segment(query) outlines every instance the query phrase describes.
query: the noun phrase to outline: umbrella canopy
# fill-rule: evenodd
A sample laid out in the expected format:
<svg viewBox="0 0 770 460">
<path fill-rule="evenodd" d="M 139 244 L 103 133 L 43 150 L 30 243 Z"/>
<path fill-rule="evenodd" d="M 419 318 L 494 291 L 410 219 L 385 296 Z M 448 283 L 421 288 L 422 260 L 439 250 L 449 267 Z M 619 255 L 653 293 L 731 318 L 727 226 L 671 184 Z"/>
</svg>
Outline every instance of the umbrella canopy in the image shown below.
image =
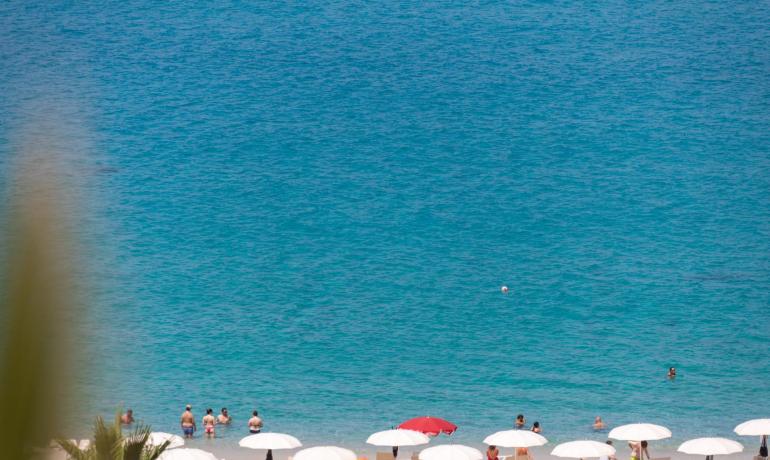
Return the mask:
<svg viewBox="0 0 770 460">
<path fill-rule="evenodd" d="M 294 456 L 294 460 L 356 460 L 357 458 L 356 454 L 350 450 L 334 446 L 320 446 L 305 449 L 298 451 Z"/>
<path fill-rule="evenodd" d="M 184 440 L 182 437 L 168 433 L 162 432 L 151 432 L 147 443 L 152 446 L 159 446 L 168 441 L 170 442 L 167 449 L 177 448 L 184 445 Z"/>
<path fill-rule="evenodd" d="M 744 436 L 759 436 L 770 435 L 770 419 L 755 419 L 740 424 L 735 427 L 734 432 L 739 435 Z"/>
<path fill-rule="evenodd" d="M 254 449 L 266 449 L 268 450 L 291 449 L 303 446 L 298 439 L 288 434 L 276 433 L 258 433 L 242 438 L 239 442 L 239 446 Z"/>
<path fill-rule="evenodd" d="M 176 448 L 174 449 L 166 450 L 159 456 L 158 460 L 219 460 L 213 454 L 199 449 L 183 448 Z"/>
<path fill-rule="evenodd" d="M 640 441 L 644 440 L 649 441 L 670 438 L 672 434 L 670 430 L 663 426 L 646 423 L 636 423 L 634 424 L 622 425 L 611 430 L 608 436 L 610 438 L 629 441 Z"/>
<path fill-rule="evenodd" d="M 526 430 L 508 430 L 497 432 L 483 439 L 485 444 L 503 447 L 514 447 L 512 448 L 525 447 L 542 446 L 548 442 L 546 438 L 539 434 Z"/>
<path fill-rule="evenodd" d="M 582 441 L 574 441 L 563 443 L 558 445 L 552 450 L 551 455 L 559 457 L 574 458 L 590 458 L 614 455 L 616 451 L 614 447 L 605 443 L 595 441 L 586 440 Z"/>
<path fill-rule="evenodd" d="M 418 460 L 480 460 L 483 458 L 483 454 L 478 450 L 474 448 L 462 445 L 456 445 L 451 444 L 447 445 L 441 445 L 425 449 L 419 453 Z"/>
<path fill-rule="evenodd" d="M 366 442 L 376 446 L 387 446 L 391 447 L 404 446 L 412 446 L 426 444 L 430 441 L 430 438 L 423 433 L 411 430 L 401 429 L 394 429 L 377 432 L 369 436 Z"/>
<path fill-rule="evenodd" d="M 441 433 L 444 433 L 450 435 L 457 430 L 457 426 L 446 420 L 436 417 L 424 416 L 411 419 L 398 426 L 397 428 L 417 431 L 432 436 L 436 436 Z"/>
<path fill-rule="evenodd" d="M 739 443 L 735 441 L 723 438 L 713 437 L 715 438 L 698 438 L 687 441 L 680 445 L 677 451 L 689 454 L 709 456 L 718 455 L 727 455 L 743 451 L 743 446 Z"/>
</svg>

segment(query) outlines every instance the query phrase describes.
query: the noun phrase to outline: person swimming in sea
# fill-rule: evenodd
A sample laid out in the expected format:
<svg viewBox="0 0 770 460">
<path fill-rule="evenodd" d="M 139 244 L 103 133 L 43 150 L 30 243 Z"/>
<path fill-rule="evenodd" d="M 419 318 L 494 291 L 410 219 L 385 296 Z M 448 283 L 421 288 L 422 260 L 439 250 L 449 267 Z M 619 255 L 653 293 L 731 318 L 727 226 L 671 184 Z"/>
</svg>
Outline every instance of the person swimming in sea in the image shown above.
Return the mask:
<svg viewBox="0 0 770 460">
<path fill-rule="evenodd" d="M 605 429 L 607 425 L 603 422 L 601 417 L 600 416 L 596 416 L 594 422 L 592 426 L 595 431 L 599 431 Z"/>
<path fill-rule="evenodd" d="M 531 431 L 535 433 L 541 433 L 542 429 L 541 431 L 540 423 L 537 421 L 535 421 L 532 426 Z"/>
<path fill-rule="evenodd" d="M 519 414 L 516 418 L 515 423 L 515 429 L 520 429 L 524 428 L 525 424 L 525 419 L 523 414 Z"/>
<path fill-rule="evenodd" d="M 676 376 L 676 368 L 674 367 L 670 367 L 668 371 L 667 378 L 670 379 L 674 379 Z"/>
</svg>

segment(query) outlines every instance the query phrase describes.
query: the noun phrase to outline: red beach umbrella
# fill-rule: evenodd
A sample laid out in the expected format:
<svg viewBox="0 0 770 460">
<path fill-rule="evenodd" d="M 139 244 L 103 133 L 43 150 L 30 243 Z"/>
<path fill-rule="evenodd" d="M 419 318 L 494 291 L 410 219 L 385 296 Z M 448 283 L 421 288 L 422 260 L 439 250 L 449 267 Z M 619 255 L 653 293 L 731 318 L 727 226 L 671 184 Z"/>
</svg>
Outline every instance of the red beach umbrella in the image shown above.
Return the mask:
<svg viewBox="0 0 770 460">
<path fill-rule="evenodd" d="M 457 426 L 446 420 L 439 418 L 427 416 L 417 417 L 402 423 L 398 428 L 403 429 L 407 429 L 421 432 L 429 436 L 436 436 L 442 432 L 448 435 L 450 435 L 457 430 Z"/>
</svg>

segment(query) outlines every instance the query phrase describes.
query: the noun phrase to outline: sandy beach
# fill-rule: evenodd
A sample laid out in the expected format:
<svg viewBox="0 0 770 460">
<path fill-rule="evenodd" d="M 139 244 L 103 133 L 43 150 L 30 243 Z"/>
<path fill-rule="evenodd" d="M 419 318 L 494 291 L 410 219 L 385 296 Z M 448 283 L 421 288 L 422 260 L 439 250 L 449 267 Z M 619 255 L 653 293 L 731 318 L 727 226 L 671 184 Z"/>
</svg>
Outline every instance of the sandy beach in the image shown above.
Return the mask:
<svg viewBox="0 0 770 460">
<path fill-rule="evenodd" d="M 213 446 L 209 449 L 204 447 L 203 448 L 213 453 L 219 458 L 225 460 L 264 460 L 265 452 L 227 446 Z M 702 460 L 702 457 L 684 454 L 677 452 L 673 449 L 664 449 L 660 450 L 651 448 L 653 459 L 669 458 L 673 460 Z M 746 450 L 742 453 L 717 457 L 717 460 L 752 460 L 757 453 L 757 447 L 752 444 L 743 443 Z M 554 446 L 549 444 L 543 447 L 530 449 L 534 460 L 560 460 L 559 457 L 549 455 Z M 370 460 L 375 458 L 377 450 L 369 448 L 353 449 L 361 458 L 365 457 Z M 618 451 L 617 460 L 627 460 L 630 454 L 624 444 Z M 293 454 L 284 452 L 274 452 L 274 460 L 287 460 Z M 408 460 L 411 456 L 412 451 L 404 447 L 397 458 L 404 460 Z M 484 452 L 487 446 L 473 444 L 472 446 Z M 501 449 L 501 454 L 506 455 L 512 453 L 513 449 Z M 443 440 L 431 445 L 444 444 L 447 440 Z M 387 448 L 379 451 L 386 452 Z"/>
</svg>

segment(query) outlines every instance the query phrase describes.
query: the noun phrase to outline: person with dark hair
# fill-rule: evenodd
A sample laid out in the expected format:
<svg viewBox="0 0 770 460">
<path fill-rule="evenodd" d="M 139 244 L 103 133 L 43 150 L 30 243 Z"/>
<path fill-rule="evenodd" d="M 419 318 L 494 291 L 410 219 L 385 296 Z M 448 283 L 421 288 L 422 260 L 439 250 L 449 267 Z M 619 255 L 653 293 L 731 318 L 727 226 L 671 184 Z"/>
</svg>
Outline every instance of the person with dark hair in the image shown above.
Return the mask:
<svg viewBox="0 0 770 460">
<path fill-rule="evenodd" d="M 520 414 L 516 416 L 515 427 L 516 429 L 520 429 L 524 428 L 525 424 L 525 419 L 523 414 Z"/>
<path fill-rule="evenodd" d="M 249 419 L 248 423 L 249 431 L 250 433 L 255 434 L 260 433 L 263 426 L 263 421 L 258 415 L 258 411 L 254 410 L 252 414 L 254 415 Z"/>
<path fill-rule="evenodd" d="M 232 421 L 232 417 L 229 415 L 228 410 L 225 406 L 221 409 L 221 413 L 217 416 L 217 423 L 229 425 Z"/>
<path fill-rule="evenodd" d="M 207 437 L 211 438 L 215 438 L 215 428 L 216 420 L 213 414 L 213 409 L 209 408 L 206 411 L 206 415 L 203 417 L 202 422 L 204 427 L 204 431 Z"/>
<path fill-rule="evenodd" d="M 196 429 L 196 424 L 193 415 L 191 411 L 191 405 L 188 404 L 185 409 L 181 417 L 180 424 L 185 438 L 192 439 L 194 432 Z"/>
<path fill-rule="evenodd" d="M 616 456 L 613 454 L 611 455 L 606 455 L 599 458 L 599 460 L 616 460 Z M 605 441 L 605 444 L 612 446 L 613 444 L 612 440 L 609 440 Z"/>
<path fill-rule="evenodd" d="M 531 431 L 532 431 L 539 434 L 542 431 L 540 425 L 538 421 L 535 421 L 532 426 Z"/>
<path fill-rule="evenodd" d="M 121 416 L 121 424 L 124 425 L 130 425 L 134 422 L 133 413 L 132 409 L 127 409 L 126 413 L 125 414 Z"/>
<path fill-rule="evenodd" d="M 651 458 L 647 449 L 648 445 L 647 441 L 642 441 L 638 443 L 636 442 L 629 442 L 629 446 L 631 449 L 631 460 L 644 460 L 644 456 L 646 455 L 647 460 Z"/>
<path fill-rule="evenodd" d="M 498 460 L 499 453 L 499 449 L 494 445 L 489 445 L 488 449 L 486 453 L 487 457 L 487 460 Z"/>
<path fill-rule="evenodd" d="M 668 379 L 674 379 L 676 376 L 676 368 L 674 367 L 670 367 L 667 375 Z"/>
</svg>

